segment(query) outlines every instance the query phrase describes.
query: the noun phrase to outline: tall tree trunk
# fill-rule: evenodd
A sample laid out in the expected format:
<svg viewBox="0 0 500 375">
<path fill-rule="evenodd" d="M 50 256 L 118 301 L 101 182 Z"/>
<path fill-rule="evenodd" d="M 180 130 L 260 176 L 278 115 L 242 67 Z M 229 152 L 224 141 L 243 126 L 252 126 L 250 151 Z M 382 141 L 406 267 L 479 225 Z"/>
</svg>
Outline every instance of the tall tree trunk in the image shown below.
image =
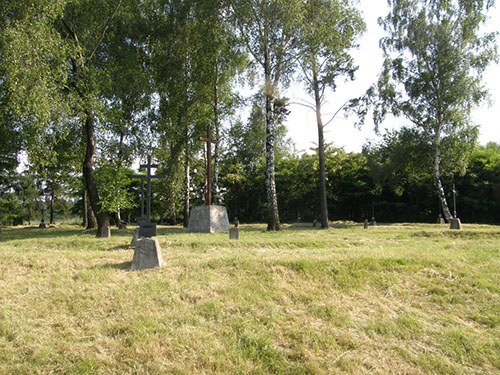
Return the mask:
<svg viewBox="0 0 500 375">
<path fill-rule="evenodd" d="M 265 90 L 266 128 L 266 181 L 268 224 L 267 231 L 280 230 L 280 222 L 276 189 L 275 178 L 275 137 L 274 114 L 274 103 L 276 87 L 271 78 L 271 63 L 269 53 L 269 47 L 266 43 L 264 46 L 264 62 Z M 267 23 L 264 32 L 264 40 L 268 41 L 268 30 Z"/>
<path fill-rule="evenodd" d="M 169 200 L 169 221 L 170 225 L 177 225 L 176 208 L 176 204 L 175 199 L 173 194 L 171 194 L 171 196 Z"/>
<path fill-rule="evenodd" d="M 441 155 L 441 149 L 440 126 L 436 130 L 434 138 L 434 175 L 437 192 L 441 205 L 444 215 L 447 221 L 450 221 L 453 217 L 450 211 L 447 203 L 446 198 L 445 192 L 442 184 L 440 171 Z"/>
<path fill-rule="evenodd" d="M 187 227 L 189 223 L 190 207 L 190 168 L 189 151 L 189 147 L 188 128 L 186 124 L 186 147 L 185 151 L 184 170 L 184 214 L 183 227 Z"/>
<path fill-rule="evenodd" d="M 320 199 L 320 210 L 321 228 L 326 230 L 329 226 L 328 219 L 327 197 L 326 188 L 325 156 L 323 125 L 321 117 L 321 99 L 319 89 L 318 79 L 316 70 L 313 71 L 313 80 L 315 100 L 318 135 L 318 146 L 319 168 Z"/>
<path fill-rule="evenodd" d="M 109 225 L 109 216 L 104 212 L 102 212 L 96 183 L 93 174 L 94 157 L 96 152 L 96 141 L 94 117 L 92 111 L 86 111 L 85 127 L 84 128 L 86 143 L 86 151 L 83 166 L 83 173 L 85 184 L 88 194 L 89 201 L 96 218 L 97 224 L 97 237 L 101 237 L 102 228 Z"/>
<path fill-rule="evenodd" d="M 87 228 L 88 224 L 88 211 L 87 192 L 84 186 L 82 198 L 83 212 L 83 221 L 82 226 L 85 228 Z"/>
<path fill-rule="evenodd" d="M 54 188 L 52 184 L 51 189 L 51 194 L 50 205 L 49 224 L 55 224 L 54 215 L 54 201 L 55 197 Z"/>
<path fill-rule="evenodd" d="M 219 95 L 218 87 L 219 79 L 218 66 L 218 62 L 216 59 L 215 66 L 214 93 L 214 102 L 213 104 L 214 118 L 215 140 L 219 141 Z M 220 203 L 218 194 L 219 172 L 218 170 L 219 166 L 219 142 L 216 142 L 214 147 L 213 164 L 213 170 L 214 170 L 212 186 L 212 200 L 214 204 Z"/>
<path fill-rule="evenodd" d="M 114 214 L 115 224 L 117 228 L 119 228 L 121 224 L 121 215 L 120 208 L 118 208 L 118 209 Z"/>
<path fill-rule="evenodd" d="M 275 140 L 275 132 L 273 120 L 273 101 L 275 100 L 266 93 L 266 183 L 267 199 L 268 221 L 268 225 L 267 230 L 280 230 L 280 223 L 277 198 L 275 179 L 275 154 L 274 150 Z"/>
<path fill-rule="evenodd" d="M 86 228 L 87 230 L 94 229 L 98 226 L 97 225 L 96 219 L 94 213 L 90 204 L 87 204 L 87 212 L 88 220 Z"/>
</svg>

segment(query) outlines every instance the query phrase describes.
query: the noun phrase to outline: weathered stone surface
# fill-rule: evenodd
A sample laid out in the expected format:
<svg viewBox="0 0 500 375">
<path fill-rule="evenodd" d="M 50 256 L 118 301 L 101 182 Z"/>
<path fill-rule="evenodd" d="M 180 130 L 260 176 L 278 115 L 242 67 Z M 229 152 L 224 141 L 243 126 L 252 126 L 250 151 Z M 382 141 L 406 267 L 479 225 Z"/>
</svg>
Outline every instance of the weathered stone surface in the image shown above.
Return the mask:
<svg viewBox="0 0 500 375">
<path fill-rule="evenodd" d="M 42 222 L 42 223 L 39 224 L 39 228 L 44 229 L 48 228 L 47 227 L 46 224 Z"/>
<path fill-rule="evenodd" d="M 130 246 L 135 248 L 137 240 L 139 239 L 139 232 L 140 228 L 136 228 L 134 231 L 134 234 L 132 238 Z"/>
<path fill-rule="evenodd" d="M 188 232 L 197 233 L 212 233 L 227 232 L 229 229 L 229 222 L 226 207 L 217 205 L 206 205 L 202 206 L 195 206 L 191 211 L 188 227 Z"/>
<path fill-rule="evenodd" d="M 445 224 L 445 219 L 441 216 L 439 216 L 437 220 L 437 224 Z"/>
<path fill-rule="evenodd" d="M 239 240 L 239 228 L 237 227 L 233 228 L 230 228 L 229 231 L 229 236 L 230 240 Z"/>
<path fill-rule="evenodd" d="M 450 229 L 456 230 L 460 230 L 462 229 L 461 224 L 461 222 L 459 218 L 452 218 L 450 221 Z"/>
<path fill-rule="evenodd" d="M 100 233 L 98 233 L 98 237 L 101 238 L 110 238 L 111 236 L 111 231 L 109 226 L 104 226 L 100 228 Z"/>
<path fill-rule="evenodd" d="M 369 226 L 368 219 L 365 219 L 364 224 L 364 229 L 368 229 L 368 224 Z"/>
<path fill-rule="evenodd" d="M 141 238 L 136 241 L 136 245 L 131 266 L 131 270 L 140 270 L 161 267 L 163 262 L 162 258 L 161 249 L 158 240 L 155 238 Z"/>
</svg>

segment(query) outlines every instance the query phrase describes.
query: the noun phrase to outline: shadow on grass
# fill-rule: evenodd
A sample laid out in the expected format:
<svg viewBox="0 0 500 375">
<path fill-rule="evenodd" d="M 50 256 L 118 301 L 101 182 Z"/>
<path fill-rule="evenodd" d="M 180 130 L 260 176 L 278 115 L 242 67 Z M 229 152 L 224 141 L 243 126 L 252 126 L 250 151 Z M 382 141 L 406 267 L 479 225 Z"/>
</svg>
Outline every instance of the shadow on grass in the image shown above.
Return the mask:
<svg viewBox="0 0 500 375">
<path fill-rule="evenodd" d="M 96 230 L 86 230 L 82 228 L 70 228 L 66 227 L 60 228 L 59 227 L 42 229 L 34 226 L 26 226 L 24 227 L 11 227 L 6 229 L 2 229 L 0 233 L 0 242 L 4 242 L 12 240 L 34 239 L 37 238 L 59 238 L 84 235 L 91 236 L 96 236 Z"/>
<path fill-rule="evenodd" d="M 131 264 L 132 262 L 130 261 L 126 261 L 128 262 L 116 263 L 109 263 L 93 267 L 91 268 L 96 269 L 100 269 L 104 270 L 109 269 L 126 270 L 130 270 Z"/>
</svg>

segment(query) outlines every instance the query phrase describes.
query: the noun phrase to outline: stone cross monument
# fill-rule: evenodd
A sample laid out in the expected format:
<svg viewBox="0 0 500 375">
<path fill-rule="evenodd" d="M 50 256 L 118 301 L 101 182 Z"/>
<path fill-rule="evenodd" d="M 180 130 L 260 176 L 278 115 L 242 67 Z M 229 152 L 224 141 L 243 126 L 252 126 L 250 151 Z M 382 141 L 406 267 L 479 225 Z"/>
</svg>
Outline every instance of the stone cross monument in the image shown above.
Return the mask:
<svg viewBox="0 0 500 375">
<path fill-rule="evenodd" d="M 212 174 L 211 169 L 212 171 L 211 144 L 216 144 L 220 141 L 211 138 L 211 129 L 209 124 L 207 127 L 207 137 L 200 137 L 199 139 L 207 143 L 207 155 L 206 178 L 206 189 L 207 189 L 205 197 L 205 203 L 207 206 L 211 206 L 211 190 L 212 180 L 211 176 Z"/>
<path fill-rule="evenodd" d="M 218 205 L 212 205 L 211 187 L 212 183 L 212 166 L 211 145 L 220 142 L 211 137 L 211 129 L 209 124 L 207 127 L 207 137 L 200 137 L 199 139 L 207 143 L 207 155 L 206 178 L 206 183 L 205 206 L 199 206 L 195 207 L 191 210 L 188 227 L 188 232 L 203 233 L 210 233 L 225 232 L 229 231 L 229 222 L 226 208 Z"/>
<path fill-rule="evenodd" d="M 131 178 L 137 178 L 142 180 L 141 199 L 141 213 L 144 218 L 144 206 L 143 202 L 144 194 L 144 181 L 146 181 L 146 215 L 145 220 L 140 222 L 140 225 L 133 238 L 132 243 L 135 249 L 131 265 L 131 270 L 141 270 L 151 268 L 161 267 L 163 262 L 159 243 L 157 239 L 152 237 L 156 237 L 156 223 L 152 223 L 150 218 L 151 214 L 151 180 L 154 178 L 164 178 L 167 176 L 153 175 L 150 170 L 159 166 L 155 164 L 151 164 L 151 155 L 147 159 L 147 164 L 140 165 L 140 169 L 146 169 L 147 175 L 136 175 Z"/>
</svg>

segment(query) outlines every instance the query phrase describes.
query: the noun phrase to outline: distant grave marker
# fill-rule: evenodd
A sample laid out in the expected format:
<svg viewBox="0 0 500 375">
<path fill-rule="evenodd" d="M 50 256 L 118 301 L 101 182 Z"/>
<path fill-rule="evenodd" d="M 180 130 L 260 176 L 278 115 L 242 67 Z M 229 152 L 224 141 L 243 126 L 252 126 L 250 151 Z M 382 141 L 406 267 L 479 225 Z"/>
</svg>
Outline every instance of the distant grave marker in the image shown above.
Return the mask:
<svg viewBox="0 0 500 375">
<path fill-rule="evenodd" d="M 229 236 L 230 240 L 239 240 L 239 222 L 237 218 L 236 218 L 234 222 L 234 228 L 230 228 L 229 232 Z"/>
</svg>

